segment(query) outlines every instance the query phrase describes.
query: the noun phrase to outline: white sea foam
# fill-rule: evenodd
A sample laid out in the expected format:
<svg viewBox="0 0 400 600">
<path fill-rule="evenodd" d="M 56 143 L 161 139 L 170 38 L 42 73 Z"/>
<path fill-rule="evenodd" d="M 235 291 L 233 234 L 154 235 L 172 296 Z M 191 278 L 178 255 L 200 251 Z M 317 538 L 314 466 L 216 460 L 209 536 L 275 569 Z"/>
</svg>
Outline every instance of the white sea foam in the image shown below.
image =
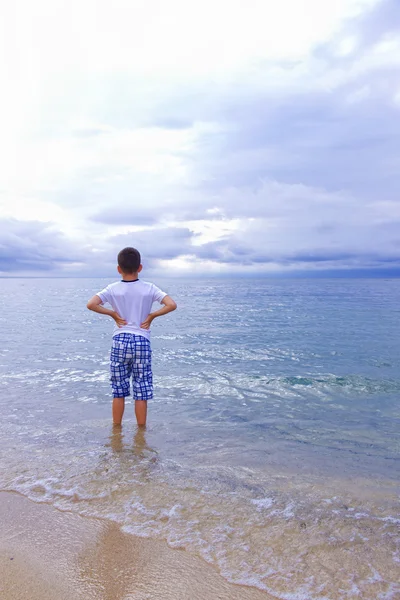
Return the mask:
<svg viewBox="0 0 400 600">
<path fill-rule="evenodd" d="M 260 510 L 269 508 L 274 504 L 274 500 L 271 498 L 268 497 L 264 498 L 252 499 L 251 502 L 257 506 Z"/>
<path fill-rule="evenodd" d="M 230 581 L 258 587 L 284 600 L 305 598 L 312 600 L 333 597 L 322 590 L 330 589 L 329 579 L 317 586 L 318 572 L 309 571 L 306 579 L 302 574 L 306 568 L 303 557 L 322 544 L 326 545 L 332 565 L 335 560 L 335 548 L 339 539 L 352 546 L 355 566 L 358 553 L 362 550 L 364 558 L 370 561 L 370 575 L 362 580 L 353 581 L 354 573 L 341 570 L 342 599 L 349 599 L 357 586 L 361 599 L 364 586 L 375 586 L 377 590 L 392 585 L 382 574 L 379 559 L 374 567 L 375 556 L 385 557 L 386 568 L 391 561 L 382 541 L 379 549 L 369 553 L 384 533 L 383 527 L 397 525 L 397 520 L 390 516 L 377 517 L 366 510 L 352 515 L 352 524 L 344 531 L 345 522 L 349 522 L 349 509 L 339 509 L 340 497 L 323 498 L 307 497 L 307 486 L 297 499 L 286 500 L 287 493 L 248 497 L 248 480 L 236 481 L 233 493 L 229 479 L 235 472 L 242 477 L 252 478 L 252 470 L 222 470 L 214 482 L 223 493 L 218 493 L 207 476 L 207 489 L 201 488 L 201 481 L 189 483 L 180 466 L 170 462 L 167 471 L 152 461 L 153 453 L 147 450 L 138 461 L 132 454 L 113 455 L 107 452 L 99 463 L 99 453 L 87 451 L 99 465 L 89 471 L 77 469 L 81 463 L 78 459 L 71 472 L 72 478 L 68 486 L 65 474 L 34 479 L 29 474 L 17 477 L 7 489 L 16 489 L 37 501 L 53 502 L 58 508 L 114 520 L 126 531 L 144 537 L 162 537 L 174 548 L 183 548 L 198 553 L 207 561 L 215 564 Z M 360 546 L 364 527 L 370 537 L 363 540 L 364 550 Z M 288 539 L 288 545 L 280 546 L 283 539 Z M 326 528 L 321 528 L 318 524 L 321 519 Z M 335 534 L 340 529 L 340 538 Z M 381 598 L 396 598 L 388 595 Z"/>
</svg>

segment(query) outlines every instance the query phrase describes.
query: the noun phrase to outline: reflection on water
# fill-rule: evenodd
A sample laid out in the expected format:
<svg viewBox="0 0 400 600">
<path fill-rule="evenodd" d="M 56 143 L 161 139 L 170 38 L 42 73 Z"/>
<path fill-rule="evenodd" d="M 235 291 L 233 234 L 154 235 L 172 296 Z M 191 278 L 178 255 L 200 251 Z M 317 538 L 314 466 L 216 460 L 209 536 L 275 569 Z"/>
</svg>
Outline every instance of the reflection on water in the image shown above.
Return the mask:
<svg viewBox="0 0 400 600">
<path fill-rule="evenodd" d="M 137 427 L 133 435 L 131 430 L 124 430 L 123 426 L 113 425 L 112 426 L 108 441 L 105 445 L 106 451 L 101 454 L 99 462 L 94 471 L 98 478 L 99 483 L 101 486 L 104 479 L 108 480 L 110 486 L 118 484 L 118 493 L 121 494 L 125 485 L 130 493 L 133 485 L 138 486 L 150 481 L 153 473 L 156 470 L 158 462 L 158 453 L 147 442 L 146 429 Z M 111 453 L 107 450 L 110 449 Z"/>
<path fill-rule="evenodd" d="M 113 452 L 118 453 L 123 451 L 123 437 L 122 426 L 120 425 L 113 425 L 108 445 L 112 448 Z"/>
</svg>

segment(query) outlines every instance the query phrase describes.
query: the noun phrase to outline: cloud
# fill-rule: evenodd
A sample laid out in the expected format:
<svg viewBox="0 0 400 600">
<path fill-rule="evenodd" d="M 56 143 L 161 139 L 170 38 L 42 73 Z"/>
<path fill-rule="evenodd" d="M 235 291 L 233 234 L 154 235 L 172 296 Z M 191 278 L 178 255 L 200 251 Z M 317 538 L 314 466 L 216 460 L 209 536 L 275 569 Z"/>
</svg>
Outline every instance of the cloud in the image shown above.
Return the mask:
<svg viewBox="0 0 400 600">
<path fill-rule="evenodd" d="M 148 208 L 141 205 L 140 201 L 138 201 L 139 206 L 135 206 L 135 202 L 132 202 L 133 206 L 125 206 L 121 209 L 117 210 L 110 208 L 105 209 L 91 217 L 91 220 L 112 225 L 151 225 L 157 223 L 158 219 L 156 214 Z"/>
<path fill-rule="evenodd" d="M 350 22 L 348 28 L 350 34 L 356 35 L 360 46 L 364 48 L 368 48 L 380 41 L 383 38 L 393 33 L 398 34 L 398 25 L 400 18 L 400 6 L 397 0 L 384 0 L 375 4 L 371 9 L 363 14 L 355 21 Z"/>
<path fill-rule="evenodd" d="M 70 266 L 83 265 L 85 260 L 84 253 L 78 250 L 50 223 L 30 221 L 6 220 L 2 219 L 0 223 L 0 274 L 36 271 L 41 272 L 48 272 Z"/>
<path fill-rule="evenodd" d="M 124 247 L 129 246 L 137 247 L 141 253 L 143 258 L 150 264 L 154 264 L 154 260 L 166 260 L 173 259 L 192 252 L 192 241 L 195 236 L 188 228 L 180 227 L 170 227 L 154 230 L 140 231 L 122 235 L 118 235 L 110 238 L 109 243 L 117 251 Z"/>
<path fill-rule="evenodd" d="M 247 3 L 220 1 L 188 4 L 180 0 L 142 2 L 117 0 L 112 7 L 100 0 L 95 13 L 73 0 L 67 10 L 61 0 L 41 0 L 33 7 L 26 2 L 23 23 L 6 5 L 1 38 L 8 61 L 0 61 L 0 78 L 9 83 L 0 101 L 1 130 L 0 219 L 12 219 L 12 237 L 3 237 L 3 272 L 23 268 L 31 272 L 55 269 L 67 273 L 109 273 L 114 266 L 116 252 L 125 245 L 138 245 L 150 269 L 162 271 L 169 261 L 180 272 L 238 271 L 271 272 L 376 269 L 398 264 L 400 205 L 398 196 L 400 161 L 400 37 L 396 24 L 400 9 L 396 0 L 339 0 L 335 3 L 253 0 Z M 54 27 L 44 26 L 44 14 L 53 20 Z M 21 260 L 13 260 L 20 246 Z M 16 25 L 20 35 L 11 34 Z"/>
</svg>

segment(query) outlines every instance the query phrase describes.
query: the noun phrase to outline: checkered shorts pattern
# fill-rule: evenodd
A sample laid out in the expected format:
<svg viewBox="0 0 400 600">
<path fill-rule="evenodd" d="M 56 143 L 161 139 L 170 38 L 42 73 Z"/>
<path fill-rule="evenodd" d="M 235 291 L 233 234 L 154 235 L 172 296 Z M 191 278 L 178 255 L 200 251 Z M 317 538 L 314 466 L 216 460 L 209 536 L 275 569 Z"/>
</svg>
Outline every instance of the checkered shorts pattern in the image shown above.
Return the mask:
<svg viewBox="0 0 400 600">
<path fill-rule="evenodd" d="M 151 364 L 151 348 L 149 340 L 140 335 L 125 333 L 121 333 L 113 337 L 110 359 L 110 379 L 112 387 L 113 396 L 120 398 L 130 396 L 130 380 L 132 376 L 133 396 L 134 400 L 148 400 L 153 398 L 153 386 Z"/>
</svg>

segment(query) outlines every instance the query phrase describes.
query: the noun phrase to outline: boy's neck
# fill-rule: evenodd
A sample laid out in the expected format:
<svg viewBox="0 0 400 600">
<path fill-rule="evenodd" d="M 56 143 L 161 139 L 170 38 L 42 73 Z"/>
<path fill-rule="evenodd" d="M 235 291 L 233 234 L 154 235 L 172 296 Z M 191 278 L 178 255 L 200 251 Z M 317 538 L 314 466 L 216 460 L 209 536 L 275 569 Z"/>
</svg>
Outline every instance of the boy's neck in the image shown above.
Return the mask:
<svg viewBox="0 0 400 600">
<path fill-rule="evenodd" d="M 125 281 L 134 281 L 138 279 L 138 272 L 131 274 L 127 274 L 122 272 L 121 275 L 122 280 Z"/>
</svg>

